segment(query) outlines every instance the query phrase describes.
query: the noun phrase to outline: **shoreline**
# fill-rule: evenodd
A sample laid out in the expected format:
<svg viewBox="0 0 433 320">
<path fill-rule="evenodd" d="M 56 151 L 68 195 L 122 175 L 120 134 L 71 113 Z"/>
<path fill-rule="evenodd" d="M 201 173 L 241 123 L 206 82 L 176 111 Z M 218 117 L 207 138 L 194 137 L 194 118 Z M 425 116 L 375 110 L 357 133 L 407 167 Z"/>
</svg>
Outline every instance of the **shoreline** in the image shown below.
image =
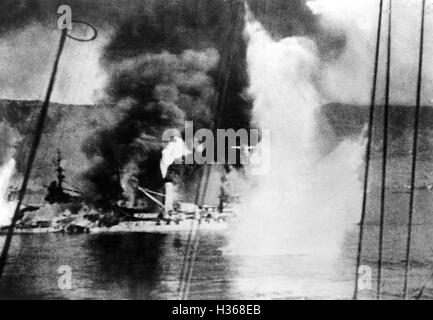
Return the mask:
<svg viewBox="0 0 433 320">
<path fill-rule="evenodd" d="M 14 234 L 36 234 L 55 233 L 78 234 L 95 234 L 134 233 L 160 233 L 183 232 L 188 232 L 194 229 L 198 229 L 198 225 L 200 231 L 226 231 L 229 227 L 229 223 L 225 222 L 215 222 L 217 221 L 208 222 L 204 221 L 199 224 L 197 220 L 185 220 L 178 223 L 163 224 L 159 224 L 155 221 L 125 221 L 111 227 L 88 227 L 76 226 L 82 228 L 82 232 L 68 232 L 63 228 L 55 228 L 51 227 L 45 228 L 15 228 Z M 8 227 L 3 227 L 0 231 L 0 236 L 5 236 L 7 233 Z"/>
</svg>

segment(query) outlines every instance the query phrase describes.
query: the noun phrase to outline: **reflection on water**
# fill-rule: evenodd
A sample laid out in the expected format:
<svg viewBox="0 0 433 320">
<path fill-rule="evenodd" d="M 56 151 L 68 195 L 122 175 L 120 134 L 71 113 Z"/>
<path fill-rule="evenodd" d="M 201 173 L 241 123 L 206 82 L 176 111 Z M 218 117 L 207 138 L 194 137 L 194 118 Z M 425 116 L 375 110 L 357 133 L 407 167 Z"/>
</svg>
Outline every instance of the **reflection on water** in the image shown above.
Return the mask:
<svg viewBox="0 0 433 320">
<path fill-rule="evenodd" d="M 57 234 L 15 235 L 5 276 L 0 286 L 2 297 L 89 299 L 99 298 L 110 299 L 176 299 L 183 259 L 186 250 L 187 234 L 162 235 L 158 234 L 87 235 L 73 236 Z M 216 289 L 217 293 L 226 291 L 224 280 L 229 265 L 217 250 L 224 242 L 224 237 L 209 233 L 204 235 L 198 251 L 199 262 L 195 266 L 196 275 L 191 290 L 196 292 Z M 57 271 L 60 265 L 67 265 L 72 268 L 73 284 L 72 290 L 59 290 L 57 284 L 59 275 Z"/>
<path fill-rule="evenodd" d="M 183 259 L 186 250 L 187 234 L 158 235 L 154 234 L 93 235 L 70 236 L 54 234 L 16 236 L 15 238 L 5 278 L 1 286 L 3 297 L 40 298 L 91 299 L 99 298 L 110 299 L 176 299 Z M 315 297 L 330 295 L 318 290 L 322 287 L 332 288 L 337 297 L 344 297 L 344 287 L 351 288 L 351 281 L 350 267 L 346 271 L 345 280 L 341 281 L 342 273 L 334 269 L 334 265 L 302 256 L 223 256 L 219 248 L 226 246 L 226 236 L 213 233 L 203 233 L 200 242 L 191 285 L 189 298 L 194 299 L 291 298 L 306 296 Z M 62 265 L 71 266 L 73 273 L 73 290 L 59 290 L 57 284 L 58 279 L 57 268 Z"/>
<path fill-rule="evenodd" d="M 0 297 L 5 298 L 86 299 L 177 299 L 180 275 L 188 237 L 185 233 L 167 235 L 155 234 L 81 235 L 73 236 L 58 234 L 24 235 L 15 236 L 5 276 L 0 286 Z M 209 232 L 201 235 L 190 291 L 189 299 L 282 299 L 327 298 L 348 299 L 352 298 L 357 231 L 356 227 L 347 236 L 340 255 L 336 258 L 321 258 L 297 255 L 271 256 L 224 256 L 219 249 L 227 245 L 226 237 L 221 234 Z M 384 298 L 401 298 L 403 283 L 405 237 L 405 225 L 389 223 L 385 231 L 384 284 Z M 433 270 L 433 239 L 432 224 L 416 225 L 410 279 L 412 297 L 419 292 L 419 288 L 427 283 L 424 298 L 433 298 L 433 284 L 427 284 Z M 377 240 L 378 226 L 370 223 L 367 227 L 363 264 L 372 268 L 372 290 L 361 291 L 361 298 L 374 298 L 377 255 Z M 73 289 L 61 291 L 58 286 L 58 266 L 67 265 L 72 268 Z"/>
</svg>

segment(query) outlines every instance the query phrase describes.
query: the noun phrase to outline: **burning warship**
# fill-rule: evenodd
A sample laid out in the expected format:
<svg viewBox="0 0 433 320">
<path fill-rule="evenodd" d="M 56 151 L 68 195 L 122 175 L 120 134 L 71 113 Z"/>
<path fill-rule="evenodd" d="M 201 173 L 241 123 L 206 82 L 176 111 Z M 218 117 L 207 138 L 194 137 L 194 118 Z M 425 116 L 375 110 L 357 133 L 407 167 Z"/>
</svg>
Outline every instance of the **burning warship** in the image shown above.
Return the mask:
<svg viewBox="0 0 433 320">
<path fill-rule="evenodd" d="M 226 191 L 222 191 L 217 202 L 211 203 L 190 196 L 180 195 L 185 201 L 175 199 L 177 181 L 156 170 L 161 153 L 161 143 L 158 139 L 167 128 L 180 128 L 188 121 L 195 122 L 197 129 L 208 128 L 249 128 L 248 101 L 240 94 L 244 89 L 245 72 L 239 72 L 243 66 L 243 41 L 212 41 L 212 45 L 201 48 L 184 47 L 184 41 L 173 43 L 177 48 L 162 51 L 149 47 L 130 51 L 135 53 L 127 57 L 112 44 L 122 40 L 124 33 L 117 33 L 104 49 L 104 65 L 108 66 L 100 108 L 105 117 L 95 117 L 81 134 L 79 144 L 89 166 L 88 171 L 82 173 L 88 183 L 83 190 L 68 190 L 64 184 L 63 169 L 59 160 L 57 167 L 58 179 L 50 184 L 44 203 L 28 206 L 21 210 L 15 232 L 65 232 L 140 231 L 153 231 L 189 228 L 191 222 L 202 223 L 203 227 L 216 225 L 221 227 L 232 213 Z M 221 1 L 219 5 L 227 14 L 220 15 L 227 23 L 224 32 L 215 27 L 211 28 L 228 38 L 242 34 L 241 4 L 237 3 L 227 5 Z M 78 40 L 72 32 L 63 31 L 48 88 L 41 115 L 49 114 L 48 109 L 52 92 L 56 90 L 55 77 L 66 40 Z M 178 177 L 194 189 L 193 183 L 198 183 L 197 175 L 191 176 L 203 169 L 193 166 L 191 175 Z M 89 25 L 89 33 L 93 30 L 94 36 L 84 41 L 93 41 L 97 35 L 95 28 Z M 126 172 L 129 165 L 137 166 L 137 172 Z M 88 118 L 80 114 L 75 117 L 87 123 Z M 133 45 L 147 43 L 142 41 L 134 41 Z M 43 124 L 46 118 L 41 116 L 39 122 Z M 38 138 L 33 141 L 39 141 L 42 134 L 41 128 Z M 210 192 L 217 198 L 218 191 Z M 144 24 L 139 30 L 148 30 Z M 230 73 L 237 76 L 226 77 Z"/>
<path fill-rule="evenodd" d="M 59 151 L 55 162 L 56 180 L 51 182 L 46 189 L 46 195 L 42 204 L 28 204 L 20 210 L 18 222 L 15 229 L 15 233 L 54 233 L 61 232 L 70 234 L 112 232 L 142 232 L 161 233 L 175 231 L 186 231 L 198 224 L 204 229 L 221 230 L 226 229 L 228 220 L 231 220 L 234 216 L 232 204 L 238 197 L 229 194 L 229 186 L 225 171 L 222 175 L 218 205 L 199 205 L 195 203 L 175 200 L 175 184 L 169 172 L 164 174 L 164 184 L 162 192 L 157 192 L 141 186 L 136 176 L 130 176 L 120 182 L 123 192 L 121 198 L 116 204 L 103 208 L 98 208 L 87 204 L 82 192 L 65 186 L 65 170 L 62 165 L 62 157 Z M 18 188 L 10 188 L 7 194 L 7 201 L 12 204 L 18 195 Z M 9 226 L 0 227 L 0 233 L 7 233 Z M 143 206 L 143 198 L 147 199 L 152 205 Z"/>
</svg>

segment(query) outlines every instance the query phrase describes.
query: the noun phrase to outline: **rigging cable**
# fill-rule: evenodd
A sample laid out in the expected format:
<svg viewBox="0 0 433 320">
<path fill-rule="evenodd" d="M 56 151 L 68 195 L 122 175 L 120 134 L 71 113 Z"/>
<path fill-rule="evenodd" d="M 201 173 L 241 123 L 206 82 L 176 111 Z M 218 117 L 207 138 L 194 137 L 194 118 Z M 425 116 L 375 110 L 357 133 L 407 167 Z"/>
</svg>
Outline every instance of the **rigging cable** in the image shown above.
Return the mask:
<svg viewBox="0 0 433 320">
<path fill-rule="evenodd" d="M 414 206 L 415 188 L 417 165 L 418 142 L 420 118 L 421 103 L 422 85 L 423 62 L 424 44 L 425 22 L 425 14 L 426 0 L 422 0 L 422 4 L 421 19 L 420 42 L 418 73 L 416 103 L 414 123 L 413 148 L 412 153 L 412 160 L 411 177 L 410 192 L 409 213 L 406 252 L 404 283 L 404 299 L 408 300 L 408 279 L 410 264 L 411 241 L 412 233 L 413 218 Z"/>
<path fill-rule="evenodd" d="M 7 235 L 0 258 L 0 280 L 3 274 L 6 263 L 8 253 L 11 243 L 15 226 L 17 222 L 20 210 L 27 188 L 36 154 L 41 140 L 44 124 L 47 114 L 51 97 L 53 90 L 57 72 L 60 59 L 64 46 L 67 34 L 67 29 L 63 29 L 61 35 L 57 53 L 49 84 L 44 102 L 42 106 L 36 127 L 32 144 L 28 157 L 24 176 L 21 188 L 19 194 L 19 199 L 10 225 L 8 229 Z"/>
<path fill-rule="evenodd" d="M 375 107 L 376 95 L 378 72 L 380 48 L 380 42 L 382 25 L 383 7 L 383 0 L 380 0 L 377 33 L 375 56 L 373 80 L 373 85 L 371 91 L 371 101 L 369 113 L 368 131 L 367 136 L 366 159 L 364 177 L 363 196 L 362 209 L 359 234 L 355 278 L 354 300 L 358 299 L 358 292 L 359 270 L 361 262 L 364 233 L 364 228 L 367 206 L 370 164 L 371 158 L 371 150 L 373 131 Z"/>
<path fill-rule="evenodd" d="M 2 250 L 0 258 L 0 281 L 2 278 L 6 263 L 14 232 L 14 229 L 18 220 L 21 206 L 25 196 L 32 171 L 33 166 L 40 144 L 44 128 L 45 121 L 47 116 L 51 98 L 55 83 L 60 60 L 65 44 L 67 37 L 82 42 L 86 42 L 93 41 L 97 36 L 97 31 L 95 27 L 88 23 L 80 21 L 73 21 L 73 23 L 83 24 L 88 26 L 93 30 L 94 34 L 93 36 L 87 39 L 80 39 L 68 34 L 68 29 L 62 29 L 57 51 L 45 98 L 38 118 L 31 146 L 29 154 L 27 159 L 23 181 L 19 192 L 18 201 L 7 234 Z"/>
<path fill-rule="evenodd" d="M 237 29 L 240 20 L 240 16 L 242 12 L 243 2 L 234 1 L 231 6 L 238 6 L 235 10 L 235 14 L 231 23 L 236 27 L 229 34 L 227 43 L 229 47 L 226 51 L 227 52 L 226 57 L 221 63 L 219 77 L 221 84 L 219 88 L 220 93 L 217 99 L 216 117 L 213 127 L 213 133 L 219 125 L 221 120 L 224 104 L 225 106 L 230 74 L 230 68 L 227 67 L 231 65 L 233 57 L 233 49 L 232 45 Z M 192 246 L 192 249 L 188 248 L 186 253 L 192 257 L 185 259 L 186 267 L 182 267 L 182 271 L 184 271 L 186 275 L 182 275 L 181 290 L 184 290 L 180 298 L 184 300 L 187 299 L 191 282 L 194 264 L 200 239 L 200 235 L 201 217 L 195 231 L 196 232 L 192 235 L 192 239 L 188 239 L 188 247 Z M 196 203 L 204 204 L 211 174 L 211 168 L 208 164 L 203 170 L 201 175 L 196 197 Z"/>
<path fill-rule="evenodd" d="M 186 272 L 187 264 L 189 263 L 189 259 L 191 254 L 191 250 L 192 246 L 191 245 L 192 237 L 194 230 L 194 220 L 191 220 L 191 225 L 188 236 L 187 243 L 187 249 L 184 255 L 180 273 L 180 282 L 178 290 L 178 295 L 180 299 L 183 299 L 184 286 L 186 281 Z"/>
<path fill-rule="evenodd" d="M 382 166 L 381 189 L 380 217 L 379 236 L 379 251 L 378 266 L 377 289 L 377 299 L 381 300 L 381 286 L 382 272 L 383 252 L 384 230 L 386 191 L 387 158 L 388 154 L 388 137 L 389 115 L 390 82 L 391 60 L 391 47 L 392 41 L 391 37 L 392 31 L 392 0 L 389 0 L 388 23 L 387 55 L 386 77 L 385 100 L 383 124 L 383 143 Z"/>
<path fill-rule="evenodd" d="M 222 115 L 223 114 L 224 106 L 226 102 L 227 93 L 229 84 L 229 80 L 231 75 L 231 70 L 230 65 L 232 64 L 233 56 L 233 50 L 229 50 L 229 52 L 225 66 L 223 74 L 223 82 L 221 90 L 222 93 L 220 94 L 218 103 L 216 120 L 214 125 L 213 132 L 220 127 Z M 202 194 L 202 198 L 199 201 L 204 204 L 208 188 L 210 179 L 211 172 L 211 168 L 208 164 L 205 169 L 205 181 Z M 232 23 L 235 26 L 237 26 L 239 18 L 239 14 L 236 14 Z M 228 43 L 233 43 L 235 31 L 231 35 Z"/>
<path fill-rule="evenodd" d="M 189 292 L 191 280 L 192 279 L 193 269 L 194 264 L 197 254 L 199 241 L 200 239 L 200 227 L 202 220 L 200 219 L 197 226 L 193 244 L 191 258 L 190 262 L 186 265 L 190 267 L 188 269 L 187 267 L 186 276 L 184 290 L 182 300 L 187 300 Z"/>
</svg>

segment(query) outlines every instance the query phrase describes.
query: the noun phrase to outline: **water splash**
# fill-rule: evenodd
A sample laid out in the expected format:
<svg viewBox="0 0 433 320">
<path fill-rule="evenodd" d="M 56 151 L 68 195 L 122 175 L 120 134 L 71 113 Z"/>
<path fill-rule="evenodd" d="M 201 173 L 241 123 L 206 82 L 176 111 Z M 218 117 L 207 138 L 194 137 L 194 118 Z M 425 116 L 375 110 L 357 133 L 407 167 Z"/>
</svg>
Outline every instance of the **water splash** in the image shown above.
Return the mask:
<svg viewBox="0 0 433 320">
<path fill-rule="evenodd" d="M 329 150 L 326 146 L 332 137 L 324 135 L 320 129 L 321 123 L 317 116 L 320 109 L 319 95 L 315 88 L 314 77 L 316 70 L 317 57 L 314 44 L 307 39 L 295 37 L 275 41 L 267 32 L 251 15 L 247 13 L 245 33 L 248 44 L 247 59 L 250 84 L 249 93 L 254 100 L 253 117 L 261 128 L 270 130 L 272 159 L 270 173 L 256 178 L 250 192 L 238 209 L 240 220 L 231 237 L 231 243 L 228 252 L 244 255 L 297 254 L 319 256 L 328 256 L 338 253 L 343 239 L 348 229 L 353 227 L 359 218 L 361 195 L 361 184 L 359 178 L 359 172 L 362 162 L 363 141 L 361 137 L 347 140 Z"/>
<path fill-rule="evenodd" d="M 15 160 L 11 159 L 4 165 L 0 169 L 0 226 L 6 226 L 10 224 L 16 205 L 15 201 L 8 201 L 7 195 L 9 184 L 15 169 Z"/>
</svg>

